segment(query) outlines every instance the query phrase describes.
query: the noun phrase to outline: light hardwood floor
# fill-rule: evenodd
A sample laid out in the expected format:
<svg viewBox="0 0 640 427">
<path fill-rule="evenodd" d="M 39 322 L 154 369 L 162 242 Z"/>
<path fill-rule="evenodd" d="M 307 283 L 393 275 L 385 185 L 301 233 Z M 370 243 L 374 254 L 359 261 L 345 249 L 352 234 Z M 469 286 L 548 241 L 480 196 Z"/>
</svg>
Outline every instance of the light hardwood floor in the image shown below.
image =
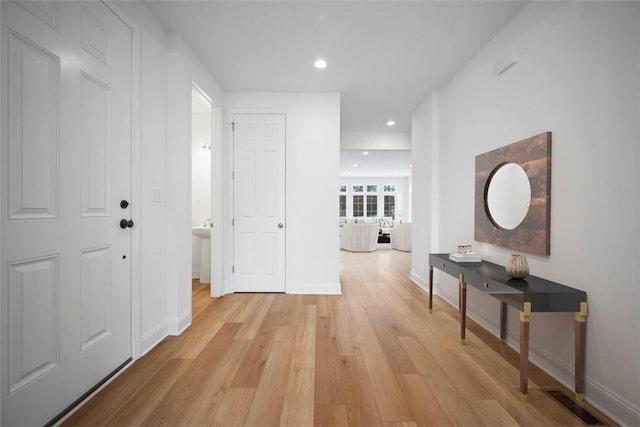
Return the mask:
<svg viewBox="0 0 640 427">
<path fill-rule="evenodd" d="M 541 388 L 565 389 L 534 366 L 530 367 L 529 400 L 521 403 L 518 390 L 517 354 L 472 322 L 468 322 L 467 345 L 460 344 L 457 310 L 435 297 L 433 312 L 428 311 L 428 296 L 408 279 L 410 254 L 388 249 L 380 249 L 372 253 L 341 252 L 342 296 L 267 294 L 232 294 L 216 299 L 208 298 L 209 287 L 193 283 L 193 324 L 183 335 L 166 339 L 70 417 L 63 425 L 159 425 L 338 426 L 582 426 L 581 422 L 544 393 Z"/>
</svg>

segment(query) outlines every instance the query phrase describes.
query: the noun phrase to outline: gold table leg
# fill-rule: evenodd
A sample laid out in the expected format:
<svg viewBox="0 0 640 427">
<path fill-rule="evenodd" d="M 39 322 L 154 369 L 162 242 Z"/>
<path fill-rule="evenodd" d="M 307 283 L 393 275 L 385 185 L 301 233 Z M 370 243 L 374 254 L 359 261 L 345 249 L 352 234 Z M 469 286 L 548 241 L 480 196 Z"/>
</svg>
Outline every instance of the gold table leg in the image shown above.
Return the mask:
<svg viewBox="0 0 640 427">
<path fill-rule="evenodd" d="M 507 304 L 503 302 L 501 302 L 500 319 L 500 338 L 502 343 L 504 344 L 506 343 L 507 321 Z"/>
<path fill-rule="evenodd" d="M 576 401 L 581 402 L 583 401 L 584 391 L 584 380 L 585 358 L 585 343 L 587 306 L 587 302 L 580 302 L 580 311 L 575 313 L 575 394 Z"/>
<path fill-rule="evenodd" d="M 430 312 L 432 310 L 433 292 L 433 265 L 430 264 L 429 267 L 429 308 Z"/>
<path fill-rule="evenodd" d="M 466 295 L 467 289 L 466 284 L 464 280 L 464 276 L 461 272 L 459 275 L 459 297 L 460 319 L 460 337 L 463 344 L 465 342 L 466 320 Z"/>
<path fill-rule="evenodd" d="M 520 393 L 522 402 L 527 400 L 528 386 L 528 363 L 529 341 L 529 326 L 531 311 L 531 302 L 525 302 L 523 309 L 520 313 Z"/>
</svg>

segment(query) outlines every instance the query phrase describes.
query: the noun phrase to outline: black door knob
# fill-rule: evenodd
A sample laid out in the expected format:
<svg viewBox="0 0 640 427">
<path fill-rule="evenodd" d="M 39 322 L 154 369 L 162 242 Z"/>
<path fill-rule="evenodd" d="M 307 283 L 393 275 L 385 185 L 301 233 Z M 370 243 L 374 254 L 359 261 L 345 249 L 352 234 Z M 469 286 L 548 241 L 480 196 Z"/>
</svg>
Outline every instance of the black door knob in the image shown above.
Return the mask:
<svg viewBox="0 0 640 427">
<path fill-rule="evenodd" d="M 134 224 L 133 220 L 131 220 L 121 219 L 120 223 L 120 227 L 123 229 L 127 228 L 131 228 L 135 225 Z"/>
<path fill-rule="evenodd" d="M 120 205 L 122 209 L 126 209 L 129 205 L 129 202 L 126 200 L 121 200 Z"/>
</svg>

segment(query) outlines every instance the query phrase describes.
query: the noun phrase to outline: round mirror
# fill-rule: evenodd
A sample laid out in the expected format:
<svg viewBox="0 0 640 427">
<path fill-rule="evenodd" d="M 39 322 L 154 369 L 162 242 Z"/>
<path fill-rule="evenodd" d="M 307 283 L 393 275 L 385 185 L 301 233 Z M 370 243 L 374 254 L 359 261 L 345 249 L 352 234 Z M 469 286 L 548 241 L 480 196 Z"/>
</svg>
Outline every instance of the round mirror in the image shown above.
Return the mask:
<svg viewBox="0 0 640 427">
<path fill-rule="evenodd" d="M 493 174 L 488 184 L 486 203 L 487 212 L 493 223 L 501 228 L 509 230 L 515 229 L 524 219 L 529 209 L 531 198 L 531 188 L 528 176 L 522 167 L 515 163 L 507 163 L 498 167 Z"/>
</svg>

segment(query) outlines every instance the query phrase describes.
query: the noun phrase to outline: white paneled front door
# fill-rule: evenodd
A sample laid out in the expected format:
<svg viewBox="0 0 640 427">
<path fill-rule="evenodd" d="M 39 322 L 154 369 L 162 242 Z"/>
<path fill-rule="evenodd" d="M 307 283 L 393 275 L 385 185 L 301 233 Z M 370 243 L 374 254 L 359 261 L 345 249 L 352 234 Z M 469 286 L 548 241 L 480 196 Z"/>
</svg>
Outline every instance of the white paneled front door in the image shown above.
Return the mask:
<svg viewBox="0 0 640 427">
<path fill-rule="evenodd" d="M 120 224 L 122 219 L 129 220 L 131 208 L 124 201 L 131 202 L 131 30 L 107 6 L 99 2 L 50 1 L 2 1 L 2 135 L 2 198 L 1 202 L 2 258 L 2 341 L 2 425 L 42 425 L 52 419 L 131 357 L 131 288 L 130 273 L 131 223 Z"/>
<path fill-rule="evenodd" d="M 285 114 L 235 114 L 233 118 L 234 172 L 234 281 L 235 292 L 285 292 Z"/>
</svg>

